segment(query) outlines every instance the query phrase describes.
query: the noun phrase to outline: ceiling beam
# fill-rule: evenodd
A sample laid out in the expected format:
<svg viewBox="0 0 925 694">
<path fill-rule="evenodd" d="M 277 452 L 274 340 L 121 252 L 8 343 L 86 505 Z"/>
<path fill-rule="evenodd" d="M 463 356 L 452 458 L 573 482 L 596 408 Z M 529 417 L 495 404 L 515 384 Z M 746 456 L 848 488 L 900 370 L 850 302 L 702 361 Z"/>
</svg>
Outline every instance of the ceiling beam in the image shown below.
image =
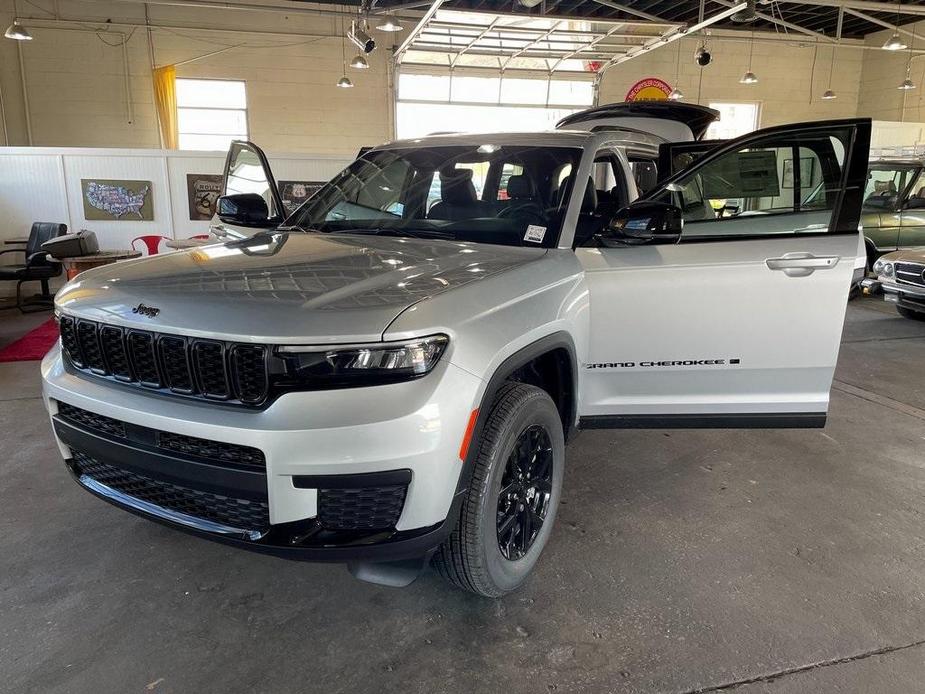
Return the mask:
<svg viewBox="0 0 925 694">
<path fill-rule="evenodd" d="M 914 33 L 890 23 L 850 8 L 843 8 L 843 12 L 863 20 L 907 36 L 913 37 L 917 36 Z M 918 38 L 921 38 L 921 34 L 919 34 Z"/>
<path fill-rule="evenodd" d="M 610 60 L 600 71 L 599 76 L 609 67 L 626 62 L 642 55 L 649 51 L 700 31 L 748 7 L 746 2 L 741 2 L 689 27 L 680 29 L 661 37 L 651 39 L 642 45 Z"/>
<path fill-rule="evenodd" d="M 430 6 L 425 12 L 414 28 L 410 31 L 396 51 L 393 60 L 398 61 L 402 55 L 412 44 L 415 39 L 431 20 L 440 8 L 444 0 L 433 0 Z"/>
<path fill-rule="evenodd" d="M 593 0 L 598 4 L 644 19 L 650 22 L 656 22 L 663 23 L 674 26 L 680 26 L 681 22 L 672 22 L 643 11 L 609 0 Z"/>
<path fill-rule="evenodd" d="M 789 22 L 777 17 L 760 12 L 756 12 L 756 16 L 763 20 L 774 24 L 812 37 L 817 40 L 832 42 L 832 38 L 825 35 L 793 23 Z M 715 3 L 727 7 L 731 7 L 734 3 L 729 0 L 711 0 Z"/>
<path fill-rule="evenodd" d="M 797 4 L 839 8 L 867 11 L 906 15 L 925 16 L 925 5 L 917 5 L 881 2 L 869 0 L 774 0 L 783 4 Z M 762 0 L 760 4 L 769 4 L 766 0 Z"/>
</svg>

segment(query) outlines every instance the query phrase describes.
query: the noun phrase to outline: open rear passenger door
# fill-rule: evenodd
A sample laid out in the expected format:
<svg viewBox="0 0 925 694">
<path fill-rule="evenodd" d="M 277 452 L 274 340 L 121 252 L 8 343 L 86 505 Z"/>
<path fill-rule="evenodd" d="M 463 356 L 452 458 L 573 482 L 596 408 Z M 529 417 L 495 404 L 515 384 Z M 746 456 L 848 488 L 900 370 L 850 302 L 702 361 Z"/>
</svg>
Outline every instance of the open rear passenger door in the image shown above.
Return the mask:
<svg viewBox="0 0 925 694">
<path fill-rule="evenodd" d="M 849 290 L 859 246 L 859 217 L 866 178 L 871 124 L 867 118 L 783 126 L 761 130 L 717 146 L 621 212 L 595 241 L 574 251 L 586 272 L 590 306 L 590 336 L 583 366 L 580 411 L 583 427 L 766 426 L 820 426 L 824 425 Z"/>
<path fill-rule="evenodd" d="M 216 212 L 210 229 L 213 235 L 223 240 L 229 240 L 249 237 L 258 232 L 276 228 L 283 222 L 287 214 L 266 156 L 256 144 L 244 141 L 232 141 L 225 163 L 222 195 L 217 201 Z"/>
</svg>

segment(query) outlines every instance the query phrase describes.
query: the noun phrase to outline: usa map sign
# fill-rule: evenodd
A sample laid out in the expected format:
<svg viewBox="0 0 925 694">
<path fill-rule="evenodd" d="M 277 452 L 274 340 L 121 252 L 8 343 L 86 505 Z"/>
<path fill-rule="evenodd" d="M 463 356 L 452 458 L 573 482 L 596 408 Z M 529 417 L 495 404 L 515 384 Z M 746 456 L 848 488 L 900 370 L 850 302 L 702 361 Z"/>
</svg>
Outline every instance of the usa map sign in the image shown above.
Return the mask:
<svg viewBox="0 0 925 694">
<path fill-rule="evenodd" d="M 150 181 L 114 180 L 81 179 L 84 214 L 85 220 L 104 221 L 154 221 L 154 211 L 151 190 L 152 185 Z"/>
</svg>

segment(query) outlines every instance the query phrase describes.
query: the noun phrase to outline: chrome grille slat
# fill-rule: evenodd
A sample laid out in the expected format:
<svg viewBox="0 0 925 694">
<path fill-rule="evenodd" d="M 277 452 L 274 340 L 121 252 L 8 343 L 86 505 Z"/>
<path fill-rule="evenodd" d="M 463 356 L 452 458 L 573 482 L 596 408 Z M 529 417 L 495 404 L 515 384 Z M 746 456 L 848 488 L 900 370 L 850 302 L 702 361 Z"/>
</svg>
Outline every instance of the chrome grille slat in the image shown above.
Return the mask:
<svg viewBox="0 0 925 694">
<path fill-rule="evenodd" d="M 912 263 L 898 262 L 894 264 L 897 282 L 917 286 L 925 286 L 925 276 L 922 275 L 925 270 L 925 265 Z"/>
<path fill-rule="evenodd" d="M 270 350 L 266 345 L 228 343 L 212 340 L 191 339 L 181 336 L 124 328 L 61 315 L 60 326 L 63 351 L 70 365 L 77 369 L 129 384 L 184 396 L 220 400 L 239 405 L 259 405 L 265 401 L 269 393 L 268 365 Z"/>
</svg>

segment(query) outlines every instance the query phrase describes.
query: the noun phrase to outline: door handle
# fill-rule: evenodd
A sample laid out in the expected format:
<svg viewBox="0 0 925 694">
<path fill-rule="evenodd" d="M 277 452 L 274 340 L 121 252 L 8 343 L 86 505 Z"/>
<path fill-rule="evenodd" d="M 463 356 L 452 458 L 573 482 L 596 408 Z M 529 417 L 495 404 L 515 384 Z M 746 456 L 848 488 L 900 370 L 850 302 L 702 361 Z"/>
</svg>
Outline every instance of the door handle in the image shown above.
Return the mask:
<svg viewBox="0 0 925 694">
<path fill-rule="evenodd" d="M 839 256 L 825 256 L 817 257 L 810 253 L 798 252 L 800 253 L 788 253 L 781 257 L 767 259 L 766 263 L 769 269 L 776 271 L 782 271 L 790 277 L 801 277 L 810 275 L 817 270 L 831 269 L 836 266 L 839 261 Z"/>
</svg>

